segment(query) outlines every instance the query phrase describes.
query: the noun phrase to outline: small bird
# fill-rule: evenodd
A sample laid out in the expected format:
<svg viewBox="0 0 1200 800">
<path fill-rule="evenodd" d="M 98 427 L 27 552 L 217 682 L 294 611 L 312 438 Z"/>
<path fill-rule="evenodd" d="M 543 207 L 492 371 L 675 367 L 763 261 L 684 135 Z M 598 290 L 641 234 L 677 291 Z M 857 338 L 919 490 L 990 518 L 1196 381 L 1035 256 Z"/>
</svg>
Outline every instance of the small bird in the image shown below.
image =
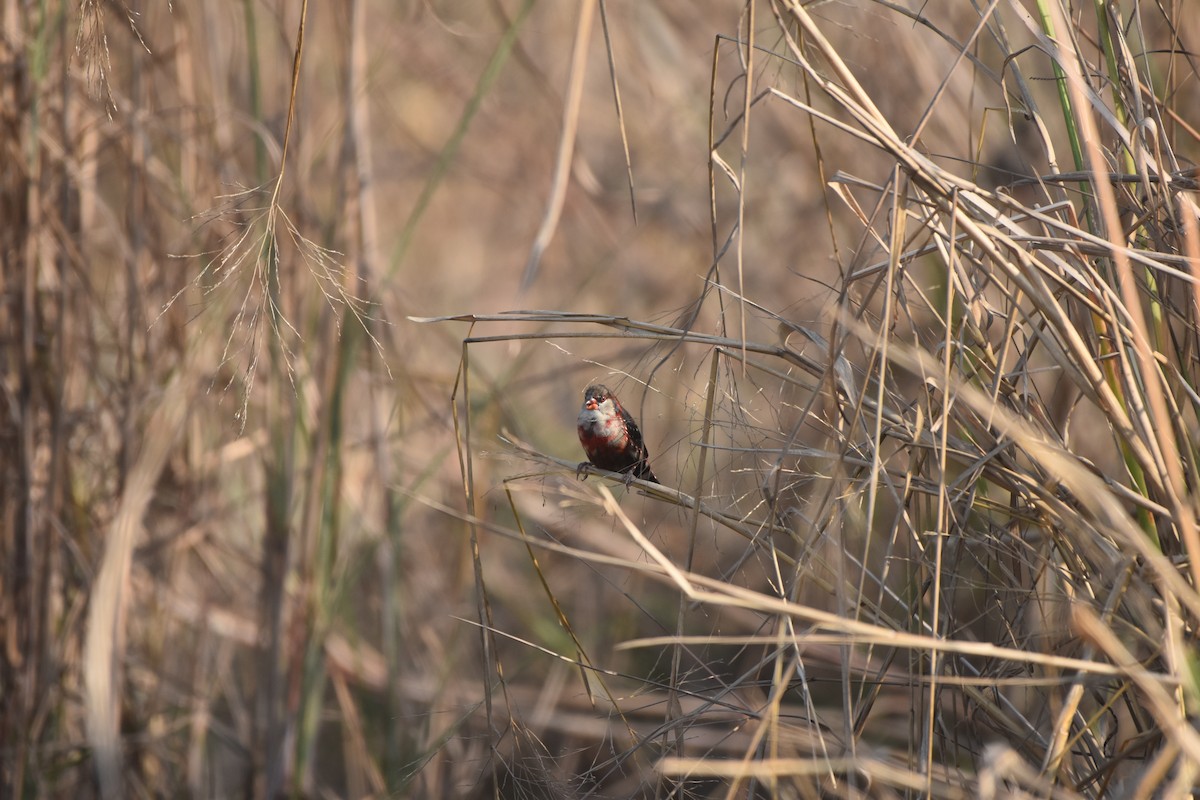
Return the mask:
<svg viewBox="0 0 1200 800">
<path fill-rule="evenodd" d="M 598 467 L 659 484 L 648 463 L 648 452 L 640 430 L 632 417 L 621 405 L 617 398 L 607 386 L 594 383 L 585 389 L 583 405 L 577 420 L 579 438 L 590 463 Z M 587 468 L 587 462 L 582 462 L 577 470 L 577 475 Z"/>
</svg>

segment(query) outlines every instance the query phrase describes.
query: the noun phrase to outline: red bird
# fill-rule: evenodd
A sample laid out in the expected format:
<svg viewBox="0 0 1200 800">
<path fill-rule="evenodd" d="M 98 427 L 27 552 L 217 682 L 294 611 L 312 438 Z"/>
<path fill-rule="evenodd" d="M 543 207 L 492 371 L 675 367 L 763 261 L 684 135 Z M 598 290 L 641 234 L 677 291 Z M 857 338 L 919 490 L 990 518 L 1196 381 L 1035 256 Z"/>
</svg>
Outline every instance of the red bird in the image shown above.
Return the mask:
<svg viewBox="0 0 1200 800">
<path fill-rule="evenodd" d="M 598 467 L 659 484 L 648 463 L 648 452 L 641 433 L 636 423 L 609 388 L 600 384 L 592 384 L 584 391 L 585 399 L 577 420 L 579 438 L 590 463 Z M 578 472 L 587 467 L 586 462 L 580 464 Z"/>
</svg>

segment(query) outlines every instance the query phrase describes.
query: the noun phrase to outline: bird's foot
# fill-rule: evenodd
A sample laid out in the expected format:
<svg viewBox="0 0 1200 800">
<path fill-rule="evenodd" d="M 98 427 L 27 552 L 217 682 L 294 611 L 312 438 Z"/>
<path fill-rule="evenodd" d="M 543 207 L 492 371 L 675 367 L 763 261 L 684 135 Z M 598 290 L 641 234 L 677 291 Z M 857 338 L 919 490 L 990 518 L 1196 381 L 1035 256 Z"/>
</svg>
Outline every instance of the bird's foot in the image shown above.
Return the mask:
<svg viewBox="0 0 1200 800">
<path fill-rule="evenodd" d="M 591 471 L 591 463 L 587 461 L 579 463 L 576 470 L 576 478 L 579 480 L 586 480 Z"/>
</svg>

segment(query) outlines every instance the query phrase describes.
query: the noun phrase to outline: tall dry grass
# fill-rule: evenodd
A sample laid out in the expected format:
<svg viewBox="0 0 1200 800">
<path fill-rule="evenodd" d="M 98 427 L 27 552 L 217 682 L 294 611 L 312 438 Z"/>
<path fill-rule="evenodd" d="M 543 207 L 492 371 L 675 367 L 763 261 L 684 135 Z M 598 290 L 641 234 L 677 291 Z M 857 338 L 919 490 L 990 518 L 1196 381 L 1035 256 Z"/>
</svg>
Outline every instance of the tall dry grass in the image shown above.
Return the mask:
<svg viewBox="0 0 1200 800">
<path fill-rule="evenodd" d="M 1195 14 L 1169 7 L 776 3 L 416 5 L 57 5 L 3 12 L 3 420 L 0 424 L 0 796 L 679 797 L 1183 797 L 1197 781 L 1197 311 Z M 575 476 L 574 414 L 581 388 L 597 376 L 614 385 L 642 423 L 662 486 Z"/>
</svg>

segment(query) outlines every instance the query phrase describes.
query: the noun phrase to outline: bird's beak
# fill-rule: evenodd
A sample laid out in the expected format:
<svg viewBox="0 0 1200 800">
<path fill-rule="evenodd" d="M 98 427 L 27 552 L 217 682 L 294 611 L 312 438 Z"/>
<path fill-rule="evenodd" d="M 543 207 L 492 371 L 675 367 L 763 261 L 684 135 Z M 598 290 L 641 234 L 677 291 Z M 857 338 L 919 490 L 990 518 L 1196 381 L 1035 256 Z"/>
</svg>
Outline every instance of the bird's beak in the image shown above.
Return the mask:
<svg viewBox="0 0 1200 800">
<path fill-rule="evenodd" d="M 594 397 L 588 397 L 585 401 L 584 407 L 588 410 L 596 410 L 598 407 L 598 403 Z"/>
</svg>

